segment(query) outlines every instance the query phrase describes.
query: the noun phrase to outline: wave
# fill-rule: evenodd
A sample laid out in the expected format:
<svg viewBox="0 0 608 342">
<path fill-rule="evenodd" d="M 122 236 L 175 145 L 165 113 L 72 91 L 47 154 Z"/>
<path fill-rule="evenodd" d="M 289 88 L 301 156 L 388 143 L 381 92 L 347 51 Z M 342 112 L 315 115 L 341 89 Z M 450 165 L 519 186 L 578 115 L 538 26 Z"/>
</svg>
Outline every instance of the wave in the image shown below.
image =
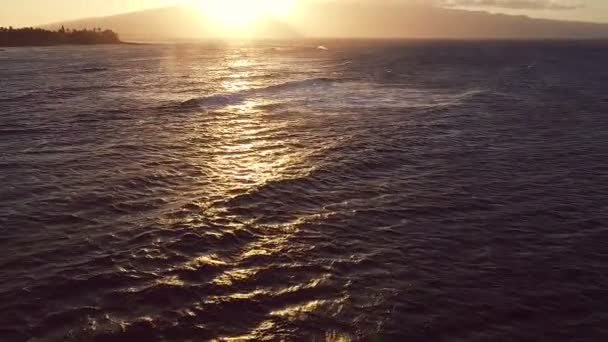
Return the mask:
<svg viewBox="0 0 608 342">
<path fill-rule="evenodd" d="M 32 98 L 38 95 L 39 95 L 40 92 L 36 91 L 34 91 L 27 93 L 18 95 L 16 96 L 5 98 L 0 98 L 0 103 L 7 102 L 11 102 L 25 100 Z"/>
<path fill-rule="evenodd" d="M 85 68 L 81 70 L 81 73 L 90 73 L 99 72 L 108 71 L 108 68 L 102 67 L 91 67 L 89 68 Z"/>
<path fill-rule="evenodd" d="M 345 79 L 336 79 L 330 78 L 321 77 L 304 80 L 294 81 L 290 81 L 275 85 L 273 85 L 259 89 L 262 91 L 274 91 L 291 90 L 303 88 L 314 87 L 321 85 L 328 85 L 340 82 L 345 81 Z"/>
<path fill-rule="evenodd" d="M 38 133 L 38 134 L 47 132 L 48 130 L 47 129 L 39 128 L 0 128 L 0 135 L 4 136 L 11 135 L 27 135 L 34 134 Z"/>
<path fill-rule="evenodd" d="M 76 74 L 74 75 L 91 74 L 101 72 L 109 71 L 111 69 L 104 67 L 97 67 L 93 66 L 95 67 L 83 67 L 75 69 L 63 71 L 62 73 L 65 74 Z"/>
<path fill-rule="evenodd" d="M 271 96 L 281 92 L 288 91 L 301 90 L 309 88 L 315 88 L 319 86 L 331 84 L 344 81 L 344 79 L 337 79 L 321 77 L 302 80 L 290 81 L 264 87 L 244 90 L 231 93 L 220 94 L 216 94 L 208 96 L 194 98 L 181 102 L 180 106 L 189 108 L 196 107 L 215 108 L 241 104 L 251 97 L 264 96 Z"/>
<path fill-rule="evenodd" d="M 500 92 L 487 89 L 474 89 L 465 91 L 459 94 L 454 95 L 454 99 L 462 103 L 478 102 L 483 103 L 495 103 L 499 101 L 518 101 L 518 96 L 514 94 L 505 92 Z"/>
<path fill-rule="evenodd" d="M 207 97 L 195 98 L 182 102 L 181 105 L 183 107 L 223 107 L 231 105 L 235 105 L 244 102 L 244 97 L 240 95 L 235 93 L 236 94 L 216 95 L 209 96 Z"/>
<path fill-rule="evenodd" d="M 232 106 L 240 105 L 251 100 L 259 99 L 264 100 L 256 104 L 255 108 L 271 110 L 284 107 L 286 102 L 302 107 L 314 107 L 315 111 L 322 112 L 341 110 L 346 108 L 373 109 L 381 108 L 388 109 L 410 109 L 443 108 L 475 102 L 482 103 L 492 103 L 493 101 L 512 100 L 513 96 L 488 89 L 475 88 L 471 89 L 465 89 L 460 92 L 448 92 L 435 89 L 411 88 L 404 84 L 384 85 L 362 82 L 352 78 L 339 78 L 317 77 L 303 80 L 288 81 L 263 87 L 238 91 L 230 93 L 222 93 L 201 97 L 192 98 L 179 103 L 179 107 L 195 110 L 201 109 L 212 110 Z"/>
</svg>

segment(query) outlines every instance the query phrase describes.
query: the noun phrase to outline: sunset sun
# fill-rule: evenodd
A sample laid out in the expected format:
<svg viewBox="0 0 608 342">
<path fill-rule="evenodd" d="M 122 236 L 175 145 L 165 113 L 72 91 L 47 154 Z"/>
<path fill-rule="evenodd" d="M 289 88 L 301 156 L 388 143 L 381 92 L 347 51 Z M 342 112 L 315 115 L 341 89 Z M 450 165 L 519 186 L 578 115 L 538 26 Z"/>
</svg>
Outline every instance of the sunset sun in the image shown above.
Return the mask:
<svg viewBox="0 0 608 342">
<path fill-rule="evenodd" d="M 210 21 L 215 25 L 226 33 L 231 33 L 251 27 L 257 21 L 264 18 L 273 18 L 283 20 L 289 15 L 294 6 L 295 0 L 197 0 L 196 4 L 202 16 Z"/>
</svg>

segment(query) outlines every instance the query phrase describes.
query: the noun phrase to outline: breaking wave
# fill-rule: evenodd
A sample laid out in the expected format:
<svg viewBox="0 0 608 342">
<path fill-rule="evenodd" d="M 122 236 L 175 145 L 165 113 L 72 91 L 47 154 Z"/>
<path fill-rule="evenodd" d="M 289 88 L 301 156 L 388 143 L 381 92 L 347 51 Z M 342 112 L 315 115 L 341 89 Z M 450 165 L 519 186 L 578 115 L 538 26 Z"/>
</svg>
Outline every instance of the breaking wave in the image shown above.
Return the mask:
<svg viewBox="0 0 608 342">
<path fill-rule="evenodd" d="M 276 95 L 281 92 L 300 90 L 304 91 L 307 89 L 329 86 L 333 84 L 346 81 L 342 79 L 322 78 L 323 77 L 303 80 L 291 81 L 259 88 L 243 90 L 232 93 L 222 94 L 216 94 L 204 97 L 200 97 L 194 98 L 181 102 L 181 106 L 189 108 L 197 107 L 212 108 L 223 107 L 240 104 L 250 98 L 254 97 L 271 96 Z"/>
</svg>

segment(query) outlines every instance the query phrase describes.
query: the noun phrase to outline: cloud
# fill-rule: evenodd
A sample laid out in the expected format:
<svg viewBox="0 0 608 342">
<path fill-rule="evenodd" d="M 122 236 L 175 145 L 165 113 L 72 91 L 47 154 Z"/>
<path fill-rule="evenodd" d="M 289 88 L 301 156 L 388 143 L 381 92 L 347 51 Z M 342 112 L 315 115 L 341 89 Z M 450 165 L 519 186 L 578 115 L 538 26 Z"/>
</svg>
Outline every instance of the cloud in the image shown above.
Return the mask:
<svg viewBox="0 0 608 342">
<path fill-rule="evenodd" d="M 492 7 L 510 9 L 541 10 L 572 10 L 584 7 L 586 5 L 580 0 L 439 0 L 438 5 L 445 7 Z"/>
</svg>

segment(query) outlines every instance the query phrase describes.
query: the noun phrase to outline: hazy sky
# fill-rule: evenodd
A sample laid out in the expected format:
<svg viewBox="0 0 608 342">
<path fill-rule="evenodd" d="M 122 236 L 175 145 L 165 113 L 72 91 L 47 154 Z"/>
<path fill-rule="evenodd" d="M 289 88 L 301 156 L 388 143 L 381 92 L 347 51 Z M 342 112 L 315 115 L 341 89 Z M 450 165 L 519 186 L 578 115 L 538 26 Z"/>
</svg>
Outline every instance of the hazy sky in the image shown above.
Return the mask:
<svg viewBox="0 0 608 342">
<path fill-rule="evenodd" d="M 0 0 L 0 26 L 17 26 L 36 25 L 86 17 L 107 15 L 186 2 L 191 0 L 52 0 Z M 537 17 L 573 20 L 603 22 L 608 23 L 608 0 L 372 0 L 376 3 L 384 2 L 414 2 L 439 5 L 439 6 L 486 10 L 487 11 L 514 14 L 522 14 Z M 357 1 L 355 0 L 332 0 L 336 1 Z M 303 1 L 322 1 L 320 0 L 299 0 Z"/>
</svg>

